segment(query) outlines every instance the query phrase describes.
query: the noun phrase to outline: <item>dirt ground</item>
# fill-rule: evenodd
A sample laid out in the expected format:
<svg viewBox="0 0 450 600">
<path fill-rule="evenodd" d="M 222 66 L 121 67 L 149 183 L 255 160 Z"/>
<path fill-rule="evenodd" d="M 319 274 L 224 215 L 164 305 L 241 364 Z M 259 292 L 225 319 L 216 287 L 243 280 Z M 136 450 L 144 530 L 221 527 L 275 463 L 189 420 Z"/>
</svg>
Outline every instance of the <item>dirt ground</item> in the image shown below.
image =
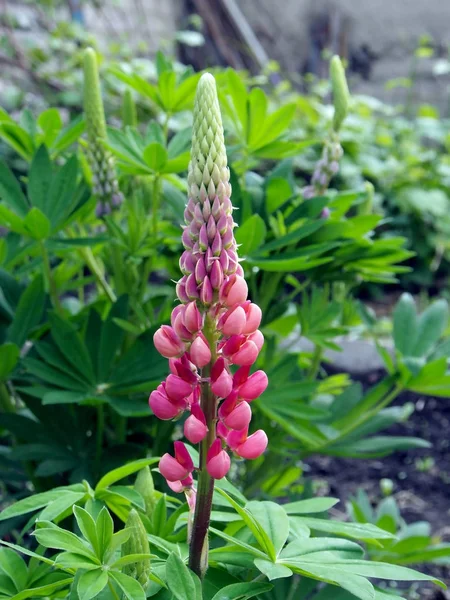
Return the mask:
<svg viewBox="0 0 450 600">
<path fill-rule="evenodd" d="M 324 480 L 328 486 L 327 494 L 341 498 L 345 502 L 361 488 L 365 490 L 374 504 L 382 498 L 379 483 L 381 478 L 390 478 L 394 483 L 394 495 L 400 506 L 402 516 L 407 523 L 426 520 L 431 523 L 432 533 L 439 536 L 442 541 L 450 542 L 450 399 L 420 397 L 410 393 L 405 393 L 397 400 L 398 404 L 413 402 L 415 406 L 415 411 L 407 423 L 394 426 L 382 434 L 414 436 L 427 440 L 434 446 L 429 449 L 395 453 L 382 459 L 363 460 L 336 458 L 320 456 L 309 459 L 310 475 L 315 479 Z M 410 598 L 416 600 L 450 600 L 450 594 L 437 591 L 435 586 L 424 584 L 410 590 Z M 420 570 L 434 575 L 442 580 L 450 587 L 450 566 L 429 565 L 417 565 Z M 343 508 L 342 502 L 337 508 Z"/>
</svg>

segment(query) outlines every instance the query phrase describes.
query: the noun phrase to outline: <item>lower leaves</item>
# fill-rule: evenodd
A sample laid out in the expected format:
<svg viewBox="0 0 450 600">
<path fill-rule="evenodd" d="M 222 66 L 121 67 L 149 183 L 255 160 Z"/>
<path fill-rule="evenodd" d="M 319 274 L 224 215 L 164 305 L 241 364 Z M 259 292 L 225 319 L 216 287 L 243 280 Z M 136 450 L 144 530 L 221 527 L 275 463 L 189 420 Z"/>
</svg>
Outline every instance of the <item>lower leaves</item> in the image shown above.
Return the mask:
<svg viewBox="0 0 450 600">
<path fill-rule="evenodd" d="M 332 498 L 313 498 L 282 505 L 267 501 L 247 501 L 231 483 L 224 482 L 214 495 L 213 526 L 210 530 L 209 570 L 203 582 L 187 567 L 188 549 L 186 534 L 188 513 L 176 498 L 162 495 L 151 486 L 152 499 L 146 498 L 147 502 L 135 502 L 133 493 L 141 497 L 143 475 L 138 473 L 138 487 L 122 486 L 130 493 L 124 495 L 123 511 L 116 511 L 116 524 L 104 502 L 85 498 L 71 490 L 58 493 L 73 493 L 72 513 L 54 516 L 64 527 L 38 516 L 33 536 L 39 545 L 35 551 L 5 541 L 0 549 L 0 600 L 20 600 L 40 596 L 73 600 L 144 600 L 149 597 L 159 600 L 243 600 L 254 597 L 264 600 L 277 600 L 288 597 L 318 600 L 387 600 L 394 598 L 388 590 L 376 587 L 372 580 L 429 581 L 444 587 L 444 583 L 410 568 L 369 559 L 380 554 L 379 548 L 396 544 L 395 534 L 372 523 L 345 523 L 326 518 L 326 511 L 337 502 Z M 145 469 L 145 479 L 149 482 L 148 460 L 109 473 L 97 487 L 101 489 L 140 469 Z M 56 498 L 50 492 L 47 497 L 26 508 L 41 507 L 44 515 Z M 23 511 L 19 508 L 9 507 L 7 516 Z M 119 522 L 121 513 L 126 513 L 126 526 Z M 365 551 L 358 541 L 363 542 L 370 551 L 366 560 Z M 87 497 L 96 493 L 87 483 Z M 28 566 L 20 553 L 30 557 Z M 68 530 L 72 523 L 75 531 Z"/>
</svg>

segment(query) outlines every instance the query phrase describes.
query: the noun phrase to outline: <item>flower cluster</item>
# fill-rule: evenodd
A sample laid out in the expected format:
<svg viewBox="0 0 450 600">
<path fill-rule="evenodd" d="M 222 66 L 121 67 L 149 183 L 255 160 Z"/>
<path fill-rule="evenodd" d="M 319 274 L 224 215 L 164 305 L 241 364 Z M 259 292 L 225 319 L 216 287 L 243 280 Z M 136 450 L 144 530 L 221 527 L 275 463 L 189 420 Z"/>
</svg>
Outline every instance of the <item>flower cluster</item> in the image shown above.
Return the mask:
<svg viewBox="0 0 450 600">
<path fill-rule="evenodd" d="M 316 164 L 311 181 L 311 184 L 303 189 L 303 195 L 305 199 L 308 199 L 322 195 L 326 192 L 331 180 L 339 171 L 339 162 L 343 155 L 343 151 L 336 133 L 332 132 L 330 136 L 326 141 L 322 152 L 322 156 Z"/>
<path fill-rule="evenodd" d="M 84 108 L 86 120 L 86 130 L 88 138 L 88 144 L 86 150 L 86 154 L 92 173 L 93 192 L 99 203 L 97 210 L 98 216 L 110 212 L 111 208 L 119 205 L 122 201 L 122 195 L 119 189 L 114 157 L 105 147 L 102 142 L 107 139 L 104 109 L 101 94 L 96 54 L 92 48 L 87 48 L 84 55 Z"/>
<path fill-rule="evenodd" d="M 188 175 L 189 199 L 185 212 L 185 224 L 182 239 L 185 250 L 180 259 L 180 268 L 183 274 L 177 285 L 177 294 L 181 303 L 173 309 L 170 326 L 164 325 L 154 334 L 154 342 L 158 351 L 168 359 L 171 373 L 150 396 L 149 403 L 154 414 L 161 419 L 179 418 L 186 410 L 190 413 L 184 423 L 184 436 L 193 444 L 201 443 L 201 461 L 210 477 L 220 479 L 226 475 L 230 467 L 229 450 L 242 458 L 255 459 L 263 453 L 267 445 L 267 435 L 261 430 L 249 435 L 249 426 L 252 414 L 250 403 L 263 393 L 268 383 L 266 374 L 260 370 L 250 374 L 265 339 L 258 328 L 262 317 L 260 308 L 247 299 L 248 289 L 238 259 L 230 197 L 231 193 L 221 118 L 214 77 L 206 73 L 200 80 L 195 104 L 191 160 Z M 192 488 L 194 464 L 184 444 L 177 441 L 174 456 L 165 453 L 160 462 L 160 471 L 174 491 L 180 492 Z"/>
</svg>

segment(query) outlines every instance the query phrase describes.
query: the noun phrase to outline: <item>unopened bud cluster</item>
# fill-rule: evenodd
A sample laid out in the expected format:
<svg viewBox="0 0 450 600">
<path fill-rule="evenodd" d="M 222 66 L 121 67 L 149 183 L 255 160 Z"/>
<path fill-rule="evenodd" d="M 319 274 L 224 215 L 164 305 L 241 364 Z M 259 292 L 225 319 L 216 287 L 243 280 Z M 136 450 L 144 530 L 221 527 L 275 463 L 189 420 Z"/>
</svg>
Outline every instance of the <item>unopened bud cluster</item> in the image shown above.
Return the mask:
<svg viewBox="0 0 450 600">
<path fill-rule="evenodd" d="M 214 78 L 206 73 L 199 81 L 195 106 L 191 161 L 188 174 L 189 199 L 185 212 L 185 224 L 182 239 L 185 250 L 179 261 L 183 275 L 177 285 L 177 294 L 181 303 L 172 311 L 171 326 L 164 325 L 155 333 L 154 342 L 158 351 L 169 359 L 170 375 L 150 396 L 149 403 L 154 414 L 161 419 L 176 419 L 187 411 L 189 415 L 184 422 L 184 435 L 193 445 L 208 440 L 206 468 L 211 478 L 220 479 L 226 475 L 230 467 L 230 451 L 239 457 L 253 459 L 261 455 L 267 446 L 267 436 L 261 429 L 249 436 L 249 427 L 252 413 L 250 403 L 263 393 L 268 383 L 266 374 L 261 370 L 250 373 L 265 340 L 258 328 L 262 319 L 261 309 L 247 298 L 248 290 L 238 259 L 230 197 L 231 192 L 221 117 Z M 192 490 L 193 475 L 196 468 L 183 442 L 177 441 L 174 456 L 165 453 L 160 462 L 159 469 L 171 488 L 177 492 Z"/>
<path fill-rule="evenodd" d="M 339 172 L 339 163 L 343 154 L 343 149 L 336 134 L 332 132 L 329 138 L 325 142 L 320 160 L 316 164 L 311 181 L 311 184 L 303 189 L 303 195 L 305 199 L 310 199 L 324 194 L 328 188 L 331 180 Z"/>
<path fill-rule="evenodd" d="M 94 49 L 88 48 L 84 55 L 84 109 L 86 120 L 86 129 L 88 140 L 86 154 L 92 173 L 93 192 L 99 203 L 97 214 L 105 214 L 122 202 L 122 195 L 119 189 L 114 158 L 111 153 L 103 144 L 107 137 L 105 116 L 101 94 L 96 55 Z"/>
</svg>

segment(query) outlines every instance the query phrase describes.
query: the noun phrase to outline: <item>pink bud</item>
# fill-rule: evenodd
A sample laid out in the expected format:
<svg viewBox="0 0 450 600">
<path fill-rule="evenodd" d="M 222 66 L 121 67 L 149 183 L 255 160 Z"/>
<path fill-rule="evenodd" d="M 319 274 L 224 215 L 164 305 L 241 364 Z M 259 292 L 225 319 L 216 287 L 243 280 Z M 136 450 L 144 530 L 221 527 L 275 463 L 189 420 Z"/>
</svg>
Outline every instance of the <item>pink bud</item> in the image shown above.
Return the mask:
<svg viewBox="0 0 450 600">
<path fill-rule="evenodd" d="M 175 458 L 168 453 L 164 454 L 159 463 L 159 469 L 161 473 L 167 480 L 172 482 L 184 480 L 190 475 L 194 467 L 189 455 L 184 445 L 180 442 L 175 442 Z M 177 450 L 177 444 L 181 444 L 184 449 L 178 448 Z"/>
<path fill-rule="evenodd" d="M 184 312 L 184 324 L 188 331 L 192 333 L 196 333 L 201 329 L 202 325 L 202 316 L 197 306 L 196 302 L 192 302 L 187 304 Z M 202 260 L 198 262 L 203 262 Z"/>
<path fill-rule="evenodd" d="M 246 281 L 241 277 L 233 275 L 226 280 L 222 286 L 220 294 L 220 299 L 229 307 L 244 303 L 247 299 L 248 289 Z"/>
<path fill-rule="evenodd" d="M 229 455 L 222 448 L 222 441 L 217 437 L 216 439 L 208 450 L 207 457 L 207 463 L 206 467 L 209 474 L 215 479 L 221 479 L 228 473 L 231 463 Z"/>
<path fill-rule="evenodd" d="M 187 360 L 184 362 L 178 359 L 169 359 L 169 366 L 172 373 L 179 376 L 192 386 L 196 385 L 199 382 L 197 374 L 187 365 L 192 365 L 196 372 L 196 368 Z M 187 355 L 182 355 L 184 359 Z"/>
<path fill-rule="evenodd" d="M 246 324 L 244 328 L 242 333 L 246 334 L 250 334 L 255 332 L 258 328 L 261 322 L 262 316 L 262 312 L 259 306 L 250 302 L 245 308 L 246 318 Z"/>
<path fill-rule="evenodd" d="M 233 335 L 226 341 L 222 347 L 222 352 L 224 356 L 228 357 L 238 352 L 241 346 L 246 340 L 245 336 L 241 335 Z"/>
<path fill-rule="evenodd" d="M 192 343 L 190 347 L 190 356 L 192 361 L 198 368 L 202 368 L 211 361 L 211 352 L 208 344 L 203 336 L 199 335 Z"/>
<path fill-rule="evenodd" d="M 221 204 L 219 198 L 216 196 L 213 202 L 213 204 L 211 210 L 213 216 L 217 219 L 221 213 Z"/>
<path fill-rule="evenodd" d="M 194 219 L 197 224 L 201 227 L 204 222 L 202 211 L 200 204 L 196 203 L 194 210 Z"/>
<path fill-rule="evenodd" d="M 211 246 L 213 254 L 215 257 L 219 257 L 222 251 L 222 239 L 218 231 L 215 236 Z"/>
<path fill-rule="evenodd" d="M 225 274 L 228 271 L 229 261 L 228 255 L 226 251 L 224 250 L 221 251 L 219 259 L 222 270 Z"/>
<path fill-rule="evenodd" d="M 240 264 L 238 264 L 235 271 L 235 274 L 241 277 L 244 277 L 244 270 Z"/>
<path fill-rule="evenodd" d="M 177 375 L 171 374 L 167 377 L 166 382 L 165 390 L 168 396 L 172 401 L 178 402 L 184 399 L 192 393 L 192 387 L 193 386 Z"/>
<path fill-rule="evenodd" d="M 211 247 L 208 247 L 204 255 L 204 259 L 207 272 L 209 273 L 213 264 L 216 260 L 212 253 Z"/>
<path fill-rule="evenodd" d="M 226 367 L 225 360 L 221 356 L 215 363 L 212 368 L 211 373 L 211 388 L 213 392 L 216 396 L 224 398 L 229 395 L 232 389 L 233 383 L 233 379 Z"/>
<path fill-rule="evenodd" d="M 227 444 L 232 451 L 235 451 L 236 448 L 246 441 L 248 434 L 248 426 L 240 430 L 234 430 L 230 431 L 227 435 Z"/>
<path fill-rule="evenodd" d="M 205 252 L 209 244 L 207 232 L 205 223 L 201 227 L 199 234 L 199 245 L 202 252 Z"/>
<path fill-rule="evenodd" d="M 180 480 L 172 482 L 171 481 L 167 481 L 167 484 L 171 490 L 175 493 L 180 493 L 183 491 L 184 487 Z"/>
<path fill-rule="evenodd" d="M 219 290 L 223 282 L 224 277 L 222 268 L 220 262 L 216 259 L 212 265 L 210 275 L 209 275 L 212 288 L 216 291 Z"/>
<path fill-rule="evenodd" d="M 199 404 L 197 403 L 192 405 L 191 410 L 191 415 L 186 420 L 184 424 L 184 435 L 191 443 L 196 444 L 203 440 L 207 434 L 208 429 L 206 425 L 206 421 L 205 416 Z"/>
<path fill-rule="evenodd" d="M 209 221 L 208 220 L 211 214 L 211 204 L 209 199 L 206 199 L 203 205 L 202 211 L 203 217 L 205 221 Z"/>
<path fill-rule="evenodd" d="M 264 337 L 261 331 L 259 330 L 258 330 L 252 334 L 248 337 L 248 340 L 252 341 L 257 347 L 259 352 L 264 344 Z"/>
<path fill-rule="evenodd" d="M 246 341 L 240 348 L 231 358 L 231 363 L 238 365 L 250 365 L 254 363 L 258 357 L 259 351 L 255 343 L 251 341 Z"/>
<path fill-rule="evenodd" d="M 172 327 L 163 324 L 155 333 L 153 337 L 155 347 L 161 355 L 167 358 L 175 358 L 181 356 L 185 350 L 185 346 Z"/>
<path fill-rule="evenodd" d="M 200 258 L 197 263 L 195 267 L 195 276 L 197 284 L 201 284 L 201 283 L 204 279 L 206 275 L 206 269 L 204 259 Z"/>
<path fill-rule="evenodd" d="M 187 469 L 189 475 L 193 471 L 194 465 L 191 457 L 184 443 L 180 441 L 175 441 L 174 443 L 175 457 L 177 461 Z M 183 477 L 179 479 L 185 479 Z"/>
<path fill-rule="evenodd" d="M 182 235 L 182 242 L 186 250 L 192 249 L 193 247 L 193 241 L 191 236 L 190 229 L 189 227 L 186 227 L 183 232 Z"/>
<path fill-rule="evenodd" d="M 173 327 L 177 335 L 184 341 L 191 341 L 193 336 L 189 330 L 185 327 L 184 322 L 183 315 L 180 313 L 178 313 L 173 321 Z"/>
<path fill-rule="evenodd" d="M 217 230 L 218 228 L 220 234 L 223 235 L 226 231 L 228 227 L 228 220 L 226 215 L 222 214 L 217 223 Z"/>
<path fill-rule="evenodd" d="M 241 334 L 243 330 L 246 325 L 246 314 L 243 308 L 239 305 L 234 308 L 227 311 L 223 316 L 221 320 L 221 328 L 224 334 L 228 336 Z"/>
<path fill-rule="evenodd" d="M 187 277 L 186 282 L 186 293 L 188 297 L 190 300 L 194 300 L 198 298 L 199 296 L 197 282 L 194 274 L 191 274 Z"/>
<path fill-rule="evenodd" d="M 181 302 L 188 302 L 189 298 L 186 292 L 186 276 L 183 277 L 183 278 L 179 280 L 176 286 L 176 292 L 177 296 Z"/>
<path fill-rule="evenodd" d="M 236 454 L 237 454 L 243 458 L 250 459 L 255 459 L 259 457 L 265 450 L 268 443 L 268 439 L 266 434 L 263 430 L 259 430 L 250 436 L 241 444 L 235 449 Z"/>
<path fill-rule="evenodd" d="M 247 366 L 243 366 L 238 369 L 235 373 L 233 377 L 233 386 L 234 388 L 238 388 L 246 382 L 249 376 L 251 366 L 249 365 Z"/>
<path fill-rule="evenodd" d="M 208 220 L 207 225 L 207 231 L 208 239 L 211 243 L 213 241 L 216 234 L 216 224 L 213 216 L 211 215 Z"/>
<path fill-rule="evenodd" d="M 252 412 L 250 406 L 247 402 L 243 401 L 237 404 L 235 408 L 231 411 L 229 415 L 223 419 L 224 424 L 230 429 L 240 430 L 248 426 L 251 420 Z"/>
<path fill-rule="evenodd" d="M 254 373 L 248 378 L 246 382 L 242 384 L 239 388 L 239 397 L 243 398 L 250 401 L 255 399 L 261 395 L 266 389 L 268 385 L 268 380 L 267 376 L 265 372 L 260 370 Z"/>
<path fill-rule="evenodd" d="M 229 431 L 222 421 L 217 422 L 216 431 L 217 436 L 221 438 L 222 440 L 226 442 Z"/>
<path fill-rule="evenodd" d="M 233 244 L 234 240 L 233 230 L 229 227 L 225 232 L 222 237 L 222 243 L 224 248 L 226 249 L 231 248 L 232 244 Z"/>
<path fill-rule="evenodd" d="M 149 401 L 150 408 L 156 417 L 162 420 L 170 420 L 178 416 L 183 411 L 183 407 L 176 403 L 171 401 L 160 386 L 150 394 Z"/>
<path fill-rule="evenodd" d="M 206 276 L 201 287 L 200 299 L 203 304 L 208 305 L 212 303 L 213 299 L 213 289 L 211 285 L 211 283 L 208 276 Z"/>
</svg>

